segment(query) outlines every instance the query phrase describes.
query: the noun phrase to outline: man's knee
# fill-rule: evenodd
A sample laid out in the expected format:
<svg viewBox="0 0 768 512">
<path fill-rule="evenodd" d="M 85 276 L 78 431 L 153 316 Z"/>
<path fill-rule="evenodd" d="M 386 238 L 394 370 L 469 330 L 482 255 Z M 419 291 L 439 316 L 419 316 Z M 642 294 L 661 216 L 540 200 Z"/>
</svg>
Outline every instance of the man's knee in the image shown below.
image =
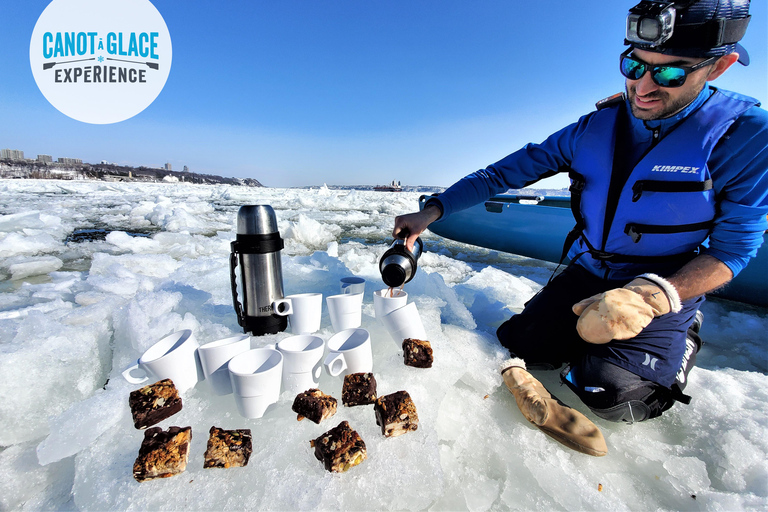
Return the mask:
<svg viewBox="0 0 768 512">
<path fill-rule="evenodd" d="M 496 334 L 501 344 L 514 356 L 524 359 L 528 365 L 559 367 L 565 362 L 576 360 L 584 353 L 586 343 L 579 336 L 576 330 L 577 315 L 572 313 L 572 306 L 585 297 L 604 290 L 606 282 L 577 265 L 569 265 L 562 273 L 557 276 L 526 303 L 523 311 L 513 316 L 499 327 Z"/>
<path fill-rule="evenodd" d="M 524 360 L 529 368 L 544 369 L 555 369 L 561 367 L 564 362 L 563 356 L 556 350 L 547 349 L 546 338 L 541 335 L 537 338 L 528 334 L 528 329 L 519 323 L 514 321 L 516 317 L 515 315 L 498 328 L 496 333 L 501 345 L 509 351 L 511 357 L 518 357 Z"/>
<path fill-rule="evenodd" d="M 530 366 L 541 368 L 559 368 L 566 362 L 574 360 L 583 354 L 585 343 L 579 338 L 574 326 L 567 321 L 571 318 L 566 318 L 559 322 L 553 322 L 551 318 L 544 319 L 539 316 L 525 312 L 513 316 L 498 328 L 496 334 L 502 346 L 508 349 L 513 357 L 520 357 Z"/>
</svg>

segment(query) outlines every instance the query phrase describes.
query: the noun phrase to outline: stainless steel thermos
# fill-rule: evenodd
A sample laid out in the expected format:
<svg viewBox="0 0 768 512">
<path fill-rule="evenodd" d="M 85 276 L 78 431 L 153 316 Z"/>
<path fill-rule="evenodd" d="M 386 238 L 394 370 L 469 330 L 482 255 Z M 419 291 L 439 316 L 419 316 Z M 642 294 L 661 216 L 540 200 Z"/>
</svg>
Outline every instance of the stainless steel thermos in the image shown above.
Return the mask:
<svg viewBox="0 0 768 512">
<path fill-rule="evenodd" d="M 273 313 L 272 303 L 284 297 L 281 260 L 281 252 L 285 244 L 278 231 L 275 213 L 270 205 L 243 205 L 238 211 L 236 240 L 231 243 L 230 272 L 233 301 L 239 324 L 246 333 L 250 332 L 254 335 L 272 334 L 283 331 L 287 328 L 287 316 L 280 316 Z M 236 279 L 236 269 L 239 264 L 241 272 L 242 305 L 239 300 Z"/>
<path fill-rule="evenodd" d="M 408 250 L 405 244 L 405 239 L 408 235 L 408 231 L 404 230 L 398 234 L 404 238 L 396 238 L 388 250 L 384 253 L 379 262 L 379 269 L 385 284 L 390 287 L 398 287 L 410 281 L 416 273 L 418 260 L 423 250 L 423 244 L 420 238 L 415 240 L 413 251 Z"/>
</svg>

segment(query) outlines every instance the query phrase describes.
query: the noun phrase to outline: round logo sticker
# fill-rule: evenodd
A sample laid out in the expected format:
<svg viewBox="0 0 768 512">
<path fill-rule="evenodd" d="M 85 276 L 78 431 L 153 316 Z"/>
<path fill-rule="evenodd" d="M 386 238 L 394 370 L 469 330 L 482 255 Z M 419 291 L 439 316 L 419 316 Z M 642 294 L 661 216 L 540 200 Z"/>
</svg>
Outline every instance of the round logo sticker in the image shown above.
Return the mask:
<svg viewBox="0 0 768 512">
<path fill-rule="evenodd" d="M 30 46 L 30 64 L 34 78 L 41 92 L 54 107 L 64 114 L 79 121 L 95 124 L 115 123 L 131 118 L 144 110 L 155 100 L 163 88 L 169 75 L 172 58 L 172 49 L 169 31 L 161 15 L 149 0 L 53 0 L 40 16 L 33 31 Z"/>
</svg>

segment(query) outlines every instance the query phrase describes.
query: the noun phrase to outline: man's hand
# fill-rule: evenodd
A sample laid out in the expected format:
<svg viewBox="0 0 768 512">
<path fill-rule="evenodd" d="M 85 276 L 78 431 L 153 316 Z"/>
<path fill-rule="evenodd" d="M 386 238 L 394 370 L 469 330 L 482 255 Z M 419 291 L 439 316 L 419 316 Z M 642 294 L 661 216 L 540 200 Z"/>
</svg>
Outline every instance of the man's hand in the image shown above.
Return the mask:
<svg viewBox="0 0 768 512">
<path fill-rule="evenodd" d="M 415 241 L 424 230 L 433 222 L 441 217 L 442 212 L 438 206 L 434 205 L 427 205 L 420 211 L 396 217 L 393 232 L 393 236 L 398 237 L 402 231 L 406 231 L 408 234 L 406 238 L 406 247 L 412 251 Z"/>
<path fill-rule="evenodd" d="M 653 274 L 644 274 L 622 288 L 613 289 L 581 301 L 572 307 L 573 312 L 580 316 L 577 325 L 578 334 L 587 342 L 599 344 L 607 343 L 614 339 L 623 340 L 632 338 L 638 334 L 656 317 L 671 312 L 678 312 L 681 307 L 680 299 L 673 285 L 668 281 Z"/>
</svg>

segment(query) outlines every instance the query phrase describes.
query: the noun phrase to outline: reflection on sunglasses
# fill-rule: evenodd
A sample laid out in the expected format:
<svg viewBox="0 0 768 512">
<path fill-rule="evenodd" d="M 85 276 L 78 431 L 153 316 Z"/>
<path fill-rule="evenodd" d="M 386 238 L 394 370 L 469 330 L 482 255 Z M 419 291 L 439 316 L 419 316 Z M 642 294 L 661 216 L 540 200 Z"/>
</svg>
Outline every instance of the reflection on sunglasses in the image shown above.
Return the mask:
<svg viewBox="0 0 768 512">
<path fill-rule="evenodd" d="M 720 57 L 712 57 L 692 66 L 655 65 L 647 63 L 633 56 L 628 55 L 632 49 L 630 48 L 620 55 L 620 68 L 622 75 L 631 80 L 639 80 L 646 72 L 650 71 L 652 81 L 657 85 L 664 87 L 680 87 L 685 83 L 687 76 L 691 73 L 712 63 Z"/>
</svg>

